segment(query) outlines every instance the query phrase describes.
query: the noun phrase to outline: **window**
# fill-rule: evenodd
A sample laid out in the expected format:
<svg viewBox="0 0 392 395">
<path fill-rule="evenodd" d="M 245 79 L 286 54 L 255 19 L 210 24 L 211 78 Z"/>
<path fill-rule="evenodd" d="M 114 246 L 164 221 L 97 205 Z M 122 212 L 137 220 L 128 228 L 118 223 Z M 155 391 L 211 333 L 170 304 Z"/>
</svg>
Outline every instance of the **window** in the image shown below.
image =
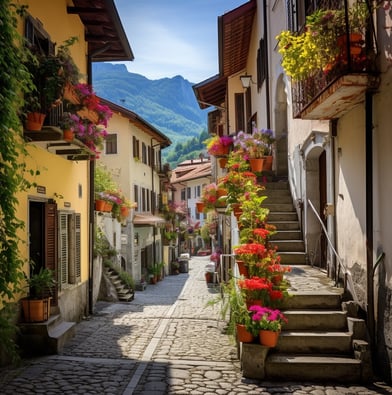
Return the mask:
<svg viewBox="0 0 392 395">
<path fill-rule="evenodd" d="M 140 210 L 139 201 L 140 203 L 139 194 L 139 189 L 137 185 L 134 185 L 134 202 L 135 202 L 137 206 L 137 210 L 139 211 Z"/>
<path fill-rule="evenodd" d="M 251 123 L 252 117 L 252 111 L 251 94 L 251 90 L 249 87 L 246 91 L 245 97 L 246 99 L 246 115 L 247 131 L 248 133 L 252 133 L 252 121 Z"/>
<path fill-rule="evenodd" d="M 134 135 L 132 139 L 133 151 L 133 157 L 136 159 L 140 159 L 140 143 L 138 139 L 137 139 Z"/>
<path fill-rule="evenodd" d="M 106 142 L 106 154 L 117 154 L 117 134 L 110 134 L 105 137 Z"/>
<path fill-rule="evenodd" d="M 58 211 L 58 228 L 59 264 L 58 281 L 60 289 L 64 288 L 69 284 L 78 284 L 81 280 L 81 217 L 79 213 L 70 213 L 62 211 Z"/>
<path fill-rule="evenodd" d="M 191 197 L 191 188 L 189 187 L 187 187 L 187 199 L 190 199 Z"/>
<path fill-rule="evenodd" d="M 55 44 L 50 40 L 50 36 L 45 30 L 42 25 L 42 23 L 30 16 L 28 16 L 25 21 L 25 36 L 27 40 L 32 46 L 35 50 L 39 51 L 42 55 L 55 55 Z"/>
<path fill-rule="evenodd" d="M 146 211 L 146 190 L 145 188 L 141 188 L 141 202 L 142 208 L 141 206 L 141 211 Z"/>
<path fill-rule="evenodd" d="M 142 155 L 141 159 L 142 163 L 147 164 L 147 148 L 145 143 L 143 141 L 142 146 Z"/>
<path fill-rule="evenodd" d="M 201 193 L 201 186 L 199 185 L 197 186 L 195 186 L 195 195 L 196 199 L 198 197 L 200 197 Z"/>
<path fill-rule="evenodd" d="M 266 78 L 267 64 L 267 52 L 266 43 L 264 39 L 259 40 L 259 47 L 257 53 L 257 85 L 258 89 L 261 89 L 262 85 Z"/>
<path fill-rule="evenodd" d="M 184 188 L 182 189 L 181 190 L 181 201 L 185 201 L 186 199 L 186 189 Z"/>
<path fill-rule="evenodd" d="M 245 125 L 244 116 L 245 118 L 244 109 L 244 98 L 242 93 L 235 93 L 235 122 L 236 130 L 239 131 L 245 131 Z"/>
</svg>

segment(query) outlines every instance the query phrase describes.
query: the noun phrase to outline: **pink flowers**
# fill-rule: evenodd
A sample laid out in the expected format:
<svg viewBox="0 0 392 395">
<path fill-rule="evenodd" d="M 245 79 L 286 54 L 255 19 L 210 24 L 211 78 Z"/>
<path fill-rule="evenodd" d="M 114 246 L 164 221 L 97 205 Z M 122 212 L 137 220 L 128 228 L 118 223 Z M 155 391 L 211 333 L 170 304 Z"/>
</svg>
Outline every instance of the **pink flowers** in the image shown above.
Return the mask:
<svg viewBox="0 0 392 395">
<path fill-rule="evenodd" d="M 90 149 L 98 154 L 97 148 L 100 148 L 107 133 L 106 129 L 108 122 L 112 115 L 112 112 L 108 106 L 101 103 L 90 85 L 83 83 L 79 83 L 72 87 L 73 91 L 77 98 L 77 100 L 73 102 L 77 110 L 75 114 L 64 113 L 65 116 L 63 122 L 67 122 L 72 125 L 72 129 L 75 133 L 78 139 L 84 142 Z"/>
<path fill-rule="evenodd" d="M 265 330 L 280 331 L 283 324 L 288 322 L 287 318 L 284 315 L 280 310 L 276 309 L 272 309 L 267 307 L 263 307 L 254 305 L 249 308 L 249 310 L 252 314 L 252 327 L 255 333 L 261 330 Z"/>
</svg>

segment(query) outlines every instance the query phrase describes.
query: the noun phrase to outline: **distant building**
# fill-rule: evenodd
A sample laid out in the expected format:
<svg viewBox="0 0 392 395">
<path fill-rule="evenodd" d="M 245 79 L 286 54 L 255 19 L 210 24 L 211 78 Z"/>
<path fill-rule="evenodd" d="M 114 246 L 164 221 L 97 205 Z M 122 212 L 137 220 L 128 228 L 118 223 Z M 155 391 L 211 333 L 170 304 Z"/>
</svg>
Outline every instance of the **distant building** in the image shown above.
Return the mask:
<svg viewBox="0 0 392 395">
<path fill-rule="evenodd" d="M 187 211 L 190 225 L 194 224 L 198 222 L 202 225 L 205 218 L 205 214 L 196 212 L 196 202 L 200 200 L 202 190 L 204 186 L 211 182 L 211 162 L 209 158 L 203 158 L 202 155 L 200 159 L 187 160 L 179 164 L 172 172 L 171 183 L 173 190 L 173 203 L 185 206 Z"/>
<path fill-rule="evenodd" d="M 161 149 L 170 145 L 171 141 L 157 129 L 132 111 L 105 100 L 101 101 L 112 109 L 113 114 L 108 126 L 108 135 L 105 140 L 105 146 L 100 158 L 110 172 L 126 198 L 137 204 L 121 227 L 121 245 L 115 246 L 121 254 L 121 264 L 124 270 L 131 274 L 136 282 L 140 282 L 148 276 L 148 268 L 163 261 L 163 253 L 161 233 L 165 220 L 159 213 L 163 205 L 169 200 L 164 185 L 168 185 L 169 177 L 168 167 L 161 164 Z"/>
</svg>

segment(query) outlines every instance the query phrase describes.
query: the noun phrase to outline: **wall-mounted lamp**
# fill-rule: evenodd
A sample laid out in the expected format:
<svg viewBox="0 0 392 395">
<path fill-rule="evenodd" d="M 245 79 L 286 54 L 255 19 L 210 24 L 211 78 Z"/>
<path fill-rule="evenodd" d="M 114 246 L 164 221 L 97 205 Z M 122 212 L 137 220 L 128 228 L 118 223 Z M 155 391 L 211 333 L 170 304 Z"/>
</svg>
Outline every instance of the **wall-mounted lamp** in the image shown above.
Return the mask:
<svg viewBox="0 0 392 395">
<path fill-rule="evenodd" d="M 251 83 L 255 84 L 252 79 L 252 76 L 250 75 L 244 74 L 246 75 L 241 75 L 240 78 L 242 85 L 244 89 L 249 88 Z"/>
</svg>

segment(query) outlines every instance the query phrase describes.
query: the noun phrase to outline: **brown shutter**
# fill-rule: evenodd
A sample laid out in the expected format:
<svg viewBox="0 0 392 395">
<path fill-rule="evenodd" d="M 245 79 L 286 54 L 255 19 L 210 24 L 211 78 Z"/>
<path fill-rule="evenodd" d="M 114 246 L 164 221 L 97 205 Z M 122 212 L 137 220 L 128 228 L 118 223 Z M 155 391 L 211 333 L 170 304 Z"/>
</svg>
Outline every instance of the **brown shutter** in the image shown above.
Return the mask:
<svg viewBox="0 0 392 395">
<path fill-rule="evenodd" d="M 67 284 L 68 280 L 68 253 L 69 249 L 68 242 L 68 214 L 63 212 L 59 214 L 59 230 L 58 234 L 59 246 L 59 266 L 58 281 L 60 287 Z"/>
<path fill-rule="evenodd" d="M 81 234 L 80 230 L 81 226 L 81 217 L 79 213 L 76 213 L 69 216 L 70 221 L 69 226 L 69 284 L 78 284 L 81 280 Z"/>
<path fill-rule="evenodd" d="M 53 271 L 56 279 L 57 277 L 57 212 L 57 207 L 56 203 L 45 203 L 45 232 L 44 236 L 45 244 L 45 257 L 44 261 L 45 267 Z M 52 305 L 57 305 L 57 296 L 58 286 L 56 285 L 52 291 Z"/>
</svg>

